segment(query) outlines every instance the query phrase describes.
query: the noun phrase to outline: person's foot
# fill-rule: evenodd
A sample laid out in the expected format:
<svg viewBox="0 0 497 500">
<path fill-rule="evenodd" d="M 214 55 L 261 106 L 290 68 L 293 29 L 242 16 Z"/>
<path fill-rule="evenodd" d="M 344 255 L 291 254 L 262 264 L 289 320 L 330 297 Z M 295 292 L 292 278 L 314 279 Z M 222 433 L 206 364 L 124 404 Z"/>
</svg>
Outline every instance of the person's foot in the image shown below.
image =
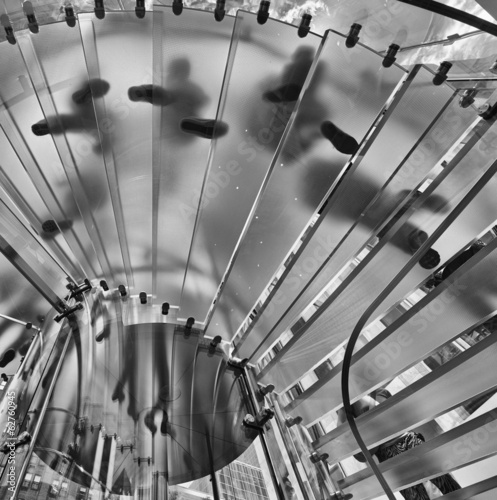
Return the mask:
<svg viewBox="0 0 497 500">
<path fill-rule="evenodd" d="M 155 104 L 161 106 L 165 106 L 171 104 L 173 101 L 171 95 L 162 88 L 158 86 L 150 84 L 145 85 L 130 87 L 128 90 L 128 96 L 131 101 L 136 102 L 147 102 L 151 104 Z"/>
<path fill-rule="evenodd" d="M 33 124 L 31 128 L 34 135 L 39 136 L 43 136 L 48 135 L 50 134 L 50 130 L 48 124 L 46 120 L 42 120 L 34 124 Z"/>
<path fill-rule="evenodd" d="M 208 119 L 198 119 L 200 118 L 189 117 L 181 120 L 180 127 L 183 132 L 195 135 L 199 137 L 210 139 L 217 138 L 225 135 L 228 131 L 228 126 L 225 122 Z"/>
<path fill-rule="evenodd" d="M 288 84 L 280 87 L 274 90 L 265 92 L 263 95 L 263 99 L 273 103 L 293 102 L 297 100 L 302 90 L 302 87 L 296 84 Z"/>
<path fill-rule="evenodd" d="M 112 401 L 118 401 L 120 404 L 125 398 L 125 396 L 122 384 L 118 383 L 115 388 L 113 392 L 111 397 Z"/>
<path fill-rule="evenodd" d="M 128 89 L 128 96 L 131 101 L 136 102 L 147 102 L 153 105 L 153 85 L 142 85 L 140 86 L 133 86 Z"/>
<path fill-rule="evenodd" d="M 54 220 L 47 220 L 42 223 L 42 236 L 52 236 L 56 234 L 62 230 L 70 229 L 73 225 L 72 221 L 68 220 L 61 221 L 57 224 Z"/>
<path fill-rule="evenodd" d="M 152 410 L 145 415 L 144 421 L 145 425 L 150 431 L 153 435 L 157 432 L 157 427 L 154 422 L 155 418 L 155 412 Z"/>
<path fill-rule="evenodd" d="M 15 350 L 11 348 L 6 351 L 0 360 L 0 367 L 3 368 L 7 366 L 15 357 Z"/>
<path fill-rule="evenodd" d="M 419 261 L 420 266 L 426 269 L 432 269 L 436 267 L 440 264 L 441 259 L 439 253 L 433 249 L 428 249 Z"/>
<path fill-rule="evenodd" d="M 107 93 L 110 88 L 109 82 L 99 79 L 91 79 L 83 88 L 73 93 L 72 98 L 73 102 L 79 105 L 84 105 L 92 103 L 92 98 L 98 98 L 103 96 Z"/>
<path fill-rule="evenodd" d="M 321 128 L 322 135 L 331 142 L 334 147 L 340 152 L 344 154 L 351 155 L 355 154 L 358 150 L 359 146 L 358 142 L 351 136 L 345 132 L 340 129 L 330 121 L 326 121 L 322 123 Z"/>
<path fill-rule="evenodd" d="M 95 336 L 95 341 L 98 343 L 102 342 L 105 338 L 109 337 L 110 331 L 110 327 L 109 329 L 108 325 L 105 325 L 103 329 Z"/>
<path fill-rule="evenodd" d="M 409 247 L 413 252 L 417 251 L 426 241 L 428 237 L 427 233 L 421 230 L 414 230 L 408 235 L 407 239 Z"/>
<path fill-rule="evenodd" d="M 174 438 L 174 433 L 168 419 L 168 415 L 167 412 L 163 411 L 163 418 L 161 424 L 160 431 L 162 435 L 168 435 Z"/>
</svg>

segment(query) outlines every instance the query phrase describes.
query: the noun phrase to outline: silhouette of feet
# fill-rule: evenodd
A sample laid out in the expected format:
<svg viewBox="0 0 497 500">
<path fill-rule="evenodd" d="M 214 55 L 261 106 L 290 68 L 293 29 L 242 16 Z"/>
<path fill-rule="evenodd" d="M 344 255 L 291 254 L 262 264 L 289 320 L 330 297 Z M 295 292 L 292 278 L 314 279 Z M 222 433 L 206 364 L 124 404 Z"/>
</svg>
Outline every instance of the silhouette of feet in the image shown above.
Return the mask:
<svg viewBox="0 0 497 500">
<path fill-rule="evenodd" d="M 161 424 L 160 431 L 162 435 L 170 435 L 173 439 L 175 436 L 175 434 L 168 419 L 168 415 L 167 412 L 163 411 L 163 418 Z"/>
<path fill-rule="evenodd" d="M 225 135 L 228 131 L 228 126 L 225 122 L 208 119 L 198 119 L 200 118 L 189 117 L 181 120 L 180 127 L 183 132 L 195 135 L 199 137 L 210 139 L 217 138 Z"/>
<path fill-rule="evenodd" d="M 302 90 L 302 87 L 296 84 L 288 84 L 280 87 L 274 90 L 265 92 L 263 95 L 263 99 L 273 103 L 293 102 L 297 100 Z"/>
<path fill-rule="evenodd" d="M 426 269 L 432 269 L 436 267 L 440 264 L 441 259 L 439 253 L 433 249 L 429 249 L 421 258 L 419 261 L 420 266 Z"/>
<path fill-rule="evenodd" d="M 111 397 L 112 401 L 119 401 L 120 404 L 125 398 L 123 387 L 121 383 L 118 383 L 115 388 L 113 392 Z"/>
<path fill-rule="evenodd" d="M 171 104 L 173 100 L 172 96 L 161 87 L 149 84 L 144 85 L 131 87 L 128 90 L 128 96 L 131 101 L 136 102 L 146 102 L 157 105 L 164 106 Z"/>
<path fill-rule="evenodd" d="M 0 367 L 3 368 L 7 366 L 15 357 L 15 350 L 13 349 L 8 349 L 4 354 L 0 360 Z"/>
<path fill-rule="evenodd" d="M 74 223 L 70 220 L 66 220 L 62 221 L 57 224 L 54 220 L 47 220 L 42 223 L 42 236 L 54 236 L 62 230 L 70 229 Z"/>
<path fill-rule="evenodd" d="M 157 427 L 154 422 L 155 412 L 152 410 L 145 415 L 144 421 L 145 425 L 150 431 L 153 435 L 157 432 Z"/>
<path fill-rule="evenodd" d="M 46 121 L 47 120 L 42 120 L 31 126 L 33 134 L 37 136 L 43 136 L 48 135 L 50 134 L 50 130 Z"/>
<path fill-rule="evenodd" d="M 103 96 L 107 93 L 110 88 L 109 82 L 101 79 L 91 79 L 83 88 L 73 93 L 72 98 L 73 102 L 79 105 L 84 105 L 91 104 L 92 99 L 98 98 Z"/>
<path fill-rule="evenodd" d="M 356 153 L 359 147 L 358 142 L 351 136 L 345 132 L 340 129 L 330 121 L 324 121 L 321 126 L 321 131 L 324 137 L 329 140 L 336 149 L 343 154 L 352 155 Z"/>
<path fill-rule="evenodd" d="M 109 336 L 110 332 L 110 327 L 109 329 L 108 325 L 105 325 L 103 329 L 97 334 L 96 334 L 95 338 L 96 342 L 100 343 L 102 341 Z"/>
</svg>

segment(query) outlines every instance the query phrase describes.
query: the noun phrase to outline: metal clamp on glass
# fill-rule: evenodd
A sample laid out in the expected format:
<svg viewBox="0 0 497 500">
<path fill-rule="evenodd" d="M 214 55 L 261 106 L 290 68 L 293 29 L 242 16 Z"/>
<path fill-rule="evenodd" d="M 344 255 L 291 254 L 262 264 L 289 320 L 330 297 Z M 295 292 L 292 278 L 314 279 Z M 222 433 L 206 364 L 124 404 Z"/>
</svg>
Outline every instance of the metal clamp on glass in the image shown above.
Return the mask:
<svg viewBox="0 0 497 500">
<path fill-rule="evenodd" d="M 73 7 L 70 5 L 66 6 L 65 5 L 64 11 L 65 9 L 65 18 L 66 24 L 70 27 L 75 27 L 76 23 L 76 19 Z"/>
<path fill-rule="evenodd" d="M 5 31 L 7 40 L 11 45 L 15 45 L 16 44 L 16 40 L 12 26 L 8 17 L 7 14 L 2 14 L 0 17 L 0 21 Z"/>
<path fill-rule="evenodd" d="M 443 61 L 440 65 L 433 79 L 433 84 L 437 86 L 441 85 L 447 80 L 447 76 L 448 72 L 452 66 L 452 63 L 451 63 L 447 61 Z"/>
<path fill-rule="evenodd" d="M 60 314 L 54 318 L 54 322 L 59 322 L 63 319 L 73 314 L 77 311 L 83 309 L 83 304 L 79 303 L 74 306 L 65 310 L 65 311 Z"/>
<path fill-rule="evenodd" d="M 497 114 L 497 103 L 491 105 L 488 103 L 483 104 L 485 105 L 480 106 L 479 110 L 478 108 L 478 113 L 481 118 L 488 121 L 489 120 L 494 119 Z"/>
<path fill-rule="evenodd" d="M 172 9 L 173 9 L 173 13 L 178 16 L 183 12 L 183 0 L 173 0 Z"/>
<path fill-rule="evenodd" d="M 145 17 L 145 0 L 136 0 L 135 13 L 137 17 L 137 18 L 142 19 Z"/>
<path fill-rule="evenodd" d="M 400 48 L 400 46 L 396 44 L 391 44 L 388 49 L 386 54 L 382 62 L 382 66 L 386 68 L 387 68 L 391 67 L 396 60 L 396 56 Z"/>
<path fill-rule="evenodd" d="M 28 21 L 28 26 L 29 30 L 33 33 L 38 33 L 39 31 L 39 27 L 38 22 L 36 18 L 32 4 L 30 1 L 26 1 L 23 5 L 23 9 Z"/>
<path fill-rule="evenodd" d="M 261 25 L 265 24 L 267 21 L 269 17 L 269 13 L 270 1 L 266 0 L 262 0 L 260 4 L 258 13 L 257 14 L 257 22 Z"/>
<path fill-rule="evenodd" d="M 217 346 L 222 342 L 222 337 L 218 335 L 219 336 L 215 336 L 209 344 L 208 354 L 210 355 L 214 355 L 216 351 Z"/>
<path fill-rule="evenodd" d="M 309 14 L 303 14 L 302 17 L 300 25 L 298 29 L 298 35 L 301 39 L 302 38 L 306 37 L 310 31 L 310 25 L 312 18 L 313 17 Z"/>
<path fill-rule="evenodd" d="M 95 16 L 99 19 L 104 19 L 105 15 L 105 12 L 103 0 L 95 0 L 95 6 L 94 10 Z"/>
<path fill-rule="evenodd" d="M 71 282 L 67 287 L 71 292 L 69 296 L 69 299 L 74 298 L 79 302 L 81 302 L 83 298 L 82 295 L 83 293 L 91 290 L 92 288 L 91 282 L 87 279 L 85 279 L 83 284 L 77 285 L 77 286 Z"/>
<path fill-rule="evenodd" d="M 214 12 L 215 20 L 219 22 L 223 20 L 225 15 L 225 0 L 217 0 L 216 5 L 216 7 Z"/>
<path fill-rule="evenodd" d="M 362 25 L 355 23 L 351 25 L 351 27 L 348 36 L 347 36 L 345 44 L 347 48 L 352 48 L 358 43 L 359 39 L 359 34 L 362 28 Z"/>
</svg>

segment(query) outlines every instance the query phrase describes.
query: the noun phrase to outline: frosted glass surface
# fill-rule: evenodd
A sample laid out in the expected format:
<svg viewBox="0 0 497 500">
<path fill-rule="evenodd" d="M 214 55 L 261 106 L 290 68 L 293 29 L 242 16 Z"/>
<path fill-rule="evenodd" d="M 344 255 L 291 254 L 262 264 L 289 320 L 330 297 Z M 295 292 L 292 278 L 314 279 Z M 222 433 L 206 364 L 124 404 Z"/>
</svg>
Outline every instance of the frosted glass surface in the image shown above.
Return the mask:
<svg viewBox="0 0 497 500">
<path fill-rule="evenodd" d="M 375 370 L 367 375 L 367 383 L 362 386 L 351 384 L 351 393 L 354 397 L 360 393 L 368 392 L 375 386 L 390 379 L 414 363 L 423 359 L 427 354 L 455 337 L 497 309 L 497 304 L 493 299 L 493 295 L 489 294 L 489 301 L 481 296 L 491 290 L 493 281 L 488 282 L 486 276 L 495 256 L 491 256 L 486 264 L 480 264 L 480 270 L 469 271 L 461 280 L 467 289 L 447 308 L 447 293 L 437 297 L 438 293 L 431 292 L 419 305 L 423 310 L 411 320 L 414 309 L 409 314 L 405 314 L 368 344 L 364 351 L 359 351 L 358 356 L 370 353 L 351 368 L 351 377 L 364 378 L 371 361 L 383 351 L 383 347 L 374 347 L 391 333 L 391 337 L 385 341 L 397 346 L 398 336 L 404 335 L 405 330 L 414 335 L 423 324 L 429 327 L 417 335 L 416 350 L 411 342 L 408 348 L 380 370 Z M 341 403 L 340 375 L 341 363 L 316 384 L 302 394 L 290 406 L 298 406 L 302 403 L 299 410 L 311 421 L 323 415 Z M 446 242 L 452 253 L 459 250 L 458 243 L 468 229 L 466 224 L 468 213 L 481 213 L 480 196 L 490 188 L 495 189 L 495 180 L 489 183 L 448 228 L 436 243 L 440 243 L 447 238 Z M 429 313 L 430 309 L 444 312 L 435 318 Z M 494 201 L 493 216 L 497 215 L 497 202 Z M 454 241 L 454 246 L 450 247 L 449 241 Z M 430 318 L 428 324 L 424 318 Z M 493 280 L 489 275 L 488 279 Z"/>
<path fill-rule="evenodd" d="M 134 12 L 106 13 L 105 19 L 99 20 L 92 14 L 80 15 L 80 29 L 89 78 L 109 83 L 108 91 L 99 99 L 94 99 L 94 104 L 107 176 L 112 190 L 113 206 L 119 230 L 122 250 L 130 254 L 123 256 L 125 265 L 129 260 L 130 268 L 125 271 L 131 293 L 150 292 L 152 288 L 152 276 L 150 270 L 152 258 L 152 224 L 150 216 L 152 209 L 152 106 L 129 100 L 128 88 L 150 82 L 154 73 L 153 59 L 152 14 L 148 15 L 143 19 L 138 19 Z"/>
<path fill-rule="evenodd" d="M 409 262 L 414 266 L 420 266 L 415 262 L 430 245 L 429 239 L 414 255 L 407 245 L 407 239 L 412 230 L 419 229 L 430 235 L 438 230 L 434 239 L 449 225 L 444 221 L 483 173 L 495 167 L 491 163 L 495 160 L 489 149 L 479 147 L 483 143 L 478 141 L 487 125 L 477 128 L 472 139 L 467 144 L 468 154 L 463 150 L 446 169 L 430 186 L 414 205 L 419 207 L 410 218 L 395 226 L 398 230 L 390 230 L 391 237 L 388 241 L 382 240 L 340 285 L 318 310 L 264 370 L 264 375 L 271 374 L 270 380 L 278 387 L 283 388 L 289 386 L 348 337 L 362 314 L 376 297 L 403 268 Z M 487 133 L 483 135 L 485 142 L 494 138 L 497 131 L 492 127 Z M 442 263 L 451 255 L 441 253 Z"/>
<path fill-rule="evenodd" d="M 7 242 L 12 251 L 6 251 L 8 257 L 16 262 L 19 256 L 27 265 L 29 270 L 34 272 L 28 277 L 41 288 L 48 299 L 54 305 L 60 302 L 67 292 L 66 285 L 67 285 L 66 274 L 62 269 L 47 252 L 33 237 L 28 231 L 6 206 L 3 202 L 0 202 L 0 223 L 1 239 Z"/>
<path fill-rule="evenodd" d="M 45 27 L 37 36 L 20 38 L 19 44 L 35 87 L 68 181 L 68 189 L 57 190 L 57 195 L 60 202 L 69 207 L 74 204 L 78 208 L 66 209 L 73 211 L 72 224 L 85 224 L 92 241 L 100 266 L 111 286 L 125 282 L 124 266 L 103 158 L 103 153 L 99 135 L 103 123 L 96 120 L 92 99 L 99 99 L 107 89 L 108 83 L 104 81 L 89 80 L 79 29 L 70 29 L 63 22 Z"/>
<path fill-rule="evenodd" d="M 368 447 L 414 428 L 460 405 L 470 399 L 492 389 L 497 385 L 492 369 L 497 353 L 496 338 L 491 335 L 450 361 L 399 392 L 376 408 L 374 412 L 369 412 L 361 418 L 357 419 L 358 428 L 361 436 Z M 345 456 L 359 452 L 359 447 L 348 425 L 346 424 L 335 429 L 315 442 L 316 447 L 329 454 L 330 463 L 342 460 Z M 450 308 L 444 316 L 454 313 L 454 308 Z"/>
<path fill-rule="evenodd" d="M 184 133 L 180 128 L 180 121 L 187 117 L 215 119 L 221 91 L 234 22 L 234 17 L 226 17 L 222 23 L 217 22 L 212 13 L 186 10 L 179 16 L 174 15 L 170 7 L 155 6 L 153 31 L 154 41 L 154 68 L 160 68 L 147 83 L 156 85 L 167 97 L 157 91 L 157 98 L 153 105 L 154 139 L 153 153 L 154 159 L 153 218 L 154 244 L 153 265 L 154 295 L 175 304 L 179 304 L 194 228 L 199 196 L 207 167 L 211 140 Z M 150 103 L 139 103 L 143 107 L 151 107 Z M 189 310 L 185 310 L 184 316 L 190 316 Z M 203 273 L 200 268 L 195 273 Z"/>
<path fill-rule="evenodd" d="M 234 28 L 233 37 L 218 115 L 218 119 L 226 124 L 228 132 L 213 142 L 208 173 L 203 186 L 202 199 L 180 309 L 197 318 L 204 318 L 211 304 L 257 196 L 295 102 L 277 105 L 263 99 L 264 93 L 289 82 L 302 85 L 313 59 L 320 40 L 318 36 L 310 35 L 303 39 L 299 38 L 295 27 L 270 20 L 264 25 L 259 25 L 254 14 L 238 12 Z M 195 198 L 198 207 L 198 194 Z M 204 275 L 213 277 L 207 280 Z"/>
<path fill-rule="evenodd" d="M 101 271 L 96 261 L 92 243 L 84 225 L 80 220 L 78 208 L 70 196 L 60 201 L 53 190 L 70 193 L 70 187 L 64 173 L 58 152 L 51 135 L 39 136 L 34 135 L 31 129 L 32 125 L 46 118 L 30 82 L 30 75 L 24 63 L 22 54 L 19 49 L 19 45 L 13 46 L 3 42 L 0 46 L 0 58 L 9 70 L 0 72 L 0 96 L 5 106 L 0 112 L 0 125 L 31 179 L 45 201 L 47 209 L 40 207 L 39 217 L 41 221 L 53 220 L 64 226 L 63 234 L 53 233 L 49 236 L 61 241 L 66 240 L 78 261 L 77 267 L 83 268 L 83 275 L 100 275 Z"/>
<path fill-rule="evenodd" d="M 404 202 L 415 186 L 419 185 L 425 177 L 476 117 L 474 109 L 464 109 L 459 106 L 452 89 L 446 86 L 436 87 L 432 85 L 432 74 L 424 69 L 420 69 L 381 130 L 355 170 L 348 173 L 344 182 L 332 196 L 327 206 L 313 228 L 310 238 L 298 259 L 292 263 L 288 274 L 278 285 L 278 289 L 267 307 L 256 319 L 240 349 L 241 356 L 255 358 L 297 320 L 308 305 L 353 256 L 357 254 L 378 231 L 385 218 L 392 216 Z"/>
<path fill-rule="evenodd" d="M 335 126 L 350 134 L 360 143 L 384 105 L 405 73 L 398 66 L 386 69 L 381 66 L 381 57 L 361 46 L 355 47 L 352 57 L 350 49 L 346 48 L 342 37 L 328 31 L 304 94 L 268 172 L 247 229 L 241 241 L 232 271 L 218 300 L 211 324 L 222 331 L 235 332 L 248 314 L 267 284 L 270 276 L 275 273 L 282 260 L 306 226 L 323 199 L 339 176 L 350 155 L 338 151 L 321 135 L 320 126 L 326 120 L 331 120 Z"/>
</svg>

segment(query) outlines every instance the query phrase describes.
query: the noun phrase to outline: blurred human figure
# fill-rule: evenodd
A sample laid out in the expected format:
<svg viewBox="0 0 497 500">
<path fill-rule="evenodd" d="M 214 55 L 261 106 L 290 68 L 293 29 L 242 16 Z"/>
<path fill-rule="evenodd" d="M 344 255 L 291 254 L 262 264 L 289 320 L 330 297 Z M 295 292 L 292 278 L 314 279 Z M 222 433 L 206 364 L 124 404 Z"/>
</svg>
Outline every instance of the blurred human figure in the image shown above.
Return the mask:
<svg viewBox="0 0 497 500">
<path fill-rule="evenodd" d="M 209 139 L 220 137 L 226 134 L 229 127 L 223 122 L 212 119 L 199 118 L 201 108 L 208 102 L 208 98 L 202 88 L 191 81 L 191 64 L 187 58 L 182 57 L 172 60 L 167 71 L 167 81 L 166 88 L 152 84 L 146 84 L 130 87 L 128 91 L 128 98 L 134 102 L 144 102 L 161 107 L 168 107 L 169 118 L 166 123 L 178 124 L 181 131 L 187 134 Z M 169 136 L 168 125 L 163 124 L 165 135 Z"/>
</svg>

